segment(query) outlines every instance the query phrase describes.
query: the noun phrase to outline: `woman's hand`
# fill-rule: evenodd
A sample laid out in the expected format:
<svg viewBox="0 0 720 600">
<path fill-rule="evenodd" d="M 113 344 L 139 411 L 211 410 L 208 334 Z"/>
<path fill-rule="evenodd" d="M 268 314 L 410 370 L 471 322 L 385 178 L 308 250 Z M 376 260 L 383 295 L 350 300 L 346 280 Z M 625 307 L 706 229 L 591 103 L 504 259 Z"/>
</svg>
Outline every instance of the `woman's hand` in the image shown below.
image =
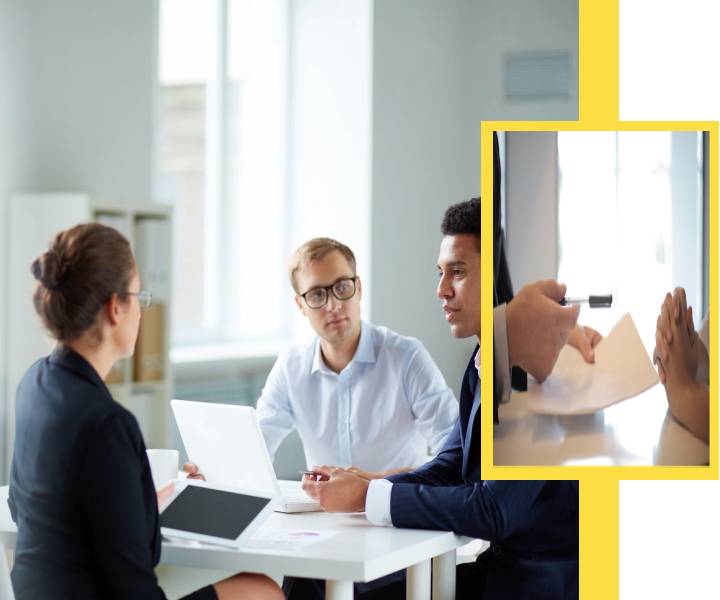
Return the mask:
<svg viewBox="0 0 720 600">
<path fill-rule="evenodd" d="M 156 491 L 157 502 L 158 506 L 158 510 L 162 510 L 164 507 L 164 505 L 173 493 L 174 491 L 174 483 L 171 481 L 166 485 Z"/>
<path fill-rule="evenodd" d="M 206 479 L 204 475 L 200 471 L 198 466 L 194 463 L 190 462 L 186 462 L 183 466 L 183 472 L 185 472 L 188 479 L 195 479 L 205 481 Z"/>
</svg>

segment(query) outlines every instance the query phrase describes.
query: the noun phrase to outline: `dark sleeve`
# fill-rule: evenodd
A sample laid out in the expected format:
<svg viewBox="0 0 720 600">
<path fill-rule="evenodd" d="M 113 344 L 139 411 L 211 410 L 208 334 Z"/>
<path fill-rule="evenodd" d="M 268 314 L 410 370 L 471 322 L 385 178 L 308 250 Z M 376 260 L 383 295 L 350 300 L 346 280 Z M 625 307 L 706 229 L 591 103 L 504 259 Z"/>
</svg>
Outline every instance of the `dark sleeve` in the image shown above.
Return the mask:
<svg viewBox="0 0 720 600">
<path fill-rule="evenodd" d="M 459 534 L 494 542 L 499 542 L 509 537 L 518 525 L 525 522 L 528 514 L 546 482 L 542 481 L 486 481 L 479 483 L 442 487 L 401 483 L 392 485 L 391 498 L 391 518 L 394 526 L 398 527 L 452 531 Z"/>
<path fill-rule="evenodd" d="M 144 447 L 139 429 L 132 415 L 116 412 L 105 418 L 91 436 L 84 453 L 79 494 L 87 515 L 94 556 L 97 566 L 99 579 L 108 598 L 119 600 L 141 599 L 165 600 L 165 595 L 158 585 L 154 570 L 156 546 L 159 542 L 158 534 L 156 498 L 151 485 L 148 489 L 143 457 Z"/>
<path fill-rule="evenodd" d="M 7 502 L 10 512 L 11 518 L 14 523 L 17 523 L 17 519 L 16 508 L 13 496 L 13 488 L 14 487 L 10 486 L 9 491 Z"/>
<path fill-rule="evenodd" d="M 460 421 L 457 419 L 441 450 L 435 458 L 411 472 L 397 474 L 386 478 L 394 483 L 404 483 L 421 484 L 443 486 L 462 484 L 461 476 L 463 459 L 460 434 Z"/>
<path fill-rule="evenodd" d="M 502 226 L 501 201 L 502 203 L 501 184 L 502 174 L 497 134 L 493 131 L 493 159 L 494 173 L 493 178 L 494 248 L 493 252 L 494 262 L 494 299 L 493 306 L 510 302 L 514 296 L 513 288 L 507 261 L 505 246 L 504 233 Z M 511 384 L 513 388 L 522 391 L 527 391 L 527 374 L 520 367 L 511 367 Z M 493 394 L 497 410 L 498 395 Z M 495 414 L 495 422 L 497 422 L 497 414 Z"/>
</svg>

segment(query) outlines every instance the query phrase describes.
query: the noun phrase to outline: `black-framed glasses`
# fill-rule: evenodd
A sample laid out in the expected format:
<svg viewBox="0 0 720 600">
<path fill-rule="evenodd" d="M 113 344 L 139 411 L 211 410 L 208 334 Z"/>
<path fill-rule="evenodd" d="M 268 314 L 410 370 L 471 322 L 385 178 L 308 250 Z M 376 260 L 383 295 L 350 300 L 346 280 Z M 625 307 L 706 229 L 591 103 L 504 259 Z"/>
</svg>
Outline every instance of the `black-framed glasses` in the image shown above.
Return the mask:
<svg viewBox="0 0 720 600">
<path fill-rule="evenodd" d="M 150 291 L 142 290 L 136 293 L 130 292 L 126 292 L 122 295 L 137 296 L 141 309 L 149 309 L 152 305 L 152 294 Z"/>
<path fill-rule="evenodd" d="M 328 286 L 316 287 L 300 295 L 304 300 L 308 307 L 312 309 L 319 309 L 326 305 L 329 297 L 330 291 L 336 299 L 343 301 L 350 299 L 355 295 L 357 276 L 349 278 L 342 278 Z"/>
</svg>

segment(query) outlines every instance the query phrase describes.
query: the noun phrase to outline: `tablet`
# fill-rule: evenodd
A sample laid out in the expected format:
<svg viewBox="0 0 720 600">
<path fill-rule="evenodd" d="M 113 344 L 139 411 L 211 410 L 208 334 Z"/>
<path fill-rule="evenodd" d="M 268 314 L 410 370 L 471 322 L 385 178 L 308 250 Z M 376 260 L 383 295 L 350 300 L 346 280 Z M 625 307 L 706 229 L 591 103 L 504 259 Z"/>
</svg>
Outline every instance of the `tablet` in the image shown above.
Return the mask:
<svg viewBox="0 0 720 600">
<path fill-rule="evenodd" d="M 163 505 L 160 516 L 161 531 L 163 535 L 235 547 L 240 546 L 269 516 L 279 501 L 277 497 L 261 492 L 218 486 L 195 480 L 180 480 L 175 483 L 175 489 L 172 495 Z"/>
</svg>

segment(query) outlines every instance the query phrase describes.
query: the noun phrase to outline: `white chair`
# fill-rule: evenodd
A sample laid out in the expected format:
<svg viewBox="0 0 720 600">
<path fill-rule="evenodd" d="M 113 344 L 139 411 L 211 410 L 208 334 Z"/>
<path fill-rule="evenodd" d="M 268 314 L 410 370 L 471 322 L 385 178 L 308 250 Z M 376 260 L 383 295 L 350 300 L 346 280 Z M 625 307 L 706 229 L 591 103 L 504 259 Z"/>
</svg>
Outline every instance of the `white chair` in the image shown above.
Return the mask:
<svg viewBox="0 0 720 600">
<path fill-rule="evenodd" d="M 0 540 L 0 600 L 15 600 L 14 592 L 12 587 L 8 565 L 7 555 L 4 544 Z"/>
</svg>

